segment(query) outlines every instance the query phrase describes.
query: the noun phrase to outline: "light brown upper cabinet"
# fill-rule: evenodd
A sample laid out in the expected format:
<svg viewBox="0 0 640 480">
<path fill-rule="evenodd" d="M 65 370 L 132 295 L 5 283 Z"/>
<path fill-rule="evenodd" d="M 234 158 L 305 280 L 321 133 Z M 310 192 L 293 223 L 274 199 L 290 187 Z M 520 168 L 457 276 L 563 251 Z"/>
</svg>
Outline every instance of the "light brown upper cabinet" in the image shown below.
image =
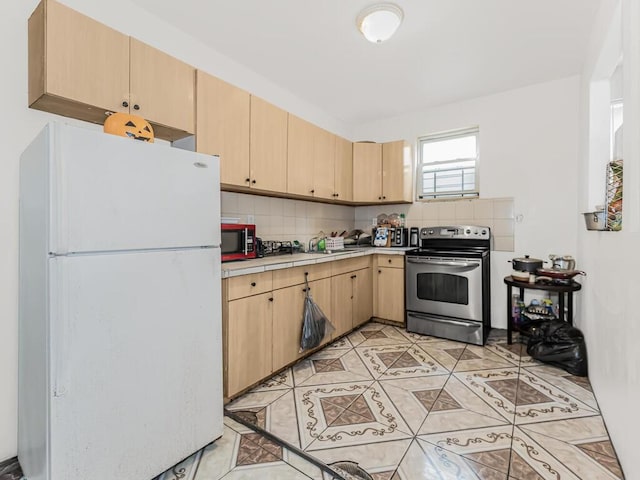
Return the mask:
<svg viewBox="0 0 640 480">
<path fill-rule="evenodd" d="M 337 200 L 348 201 L 353 201 L 353 143 L 341 137 L 336 137 L 335 142 L 336 151 L 335 155 L 334 178 L 334 193 L 333 197 Z"/>
<path fill-rule="evenodd" d="M 258 97 L 252 95 L 250 105 L 250 187 L 257 189 L 283 193 L 287 191 L 287 141 L 288 113 Z"/>
<path fill-rule="evenodd" d="M 334 179 L 335 147 L 336 136 L 289 113 L 287 179 L 287 193 L 331 200 L 335 199 Z"/>
<path fill-rule="evenodd" d="M 353 200 L 357 202 L 377 202 L 382 201 L 382 186 L 381 182 L 382 156 L 382 145 L 377 143 L 359 142 L 353 144 Z"/>
<path fill-rule="evenodd" d="M 143 44 L 53 0 L 43 0 L 31 15 L 28 25 L 29 53 L 29 107 L 100 124 L 104 123 L 106 112 L 130 112 L 143 116 L 153 124 L 157 137 L 172 140 L 194 133 L 194 68 Z"/>
<path fill-rule="evenodd" d="M 201 71 L 197 71 L 196 79 L 197 89 L 197 121 L 196 150 L 202 153 L 220 156 L 220 175 L 222 184 L 249 187 L 251 182 L 250 173 L 249 138 L 250 128 L 250 107 L 251 101 L 249 93 L 217 78 Z"/>
<path fill-rule="evenodd" d="M 412 184 L 411 155 L 410 148 L 405 141 L 398 141 L 381 144 L 366 142 L 353 143 L 353 200 L 357 202 L 375 203 L 382 202 L 411 202 L 411 188 Z"/>
</svg>

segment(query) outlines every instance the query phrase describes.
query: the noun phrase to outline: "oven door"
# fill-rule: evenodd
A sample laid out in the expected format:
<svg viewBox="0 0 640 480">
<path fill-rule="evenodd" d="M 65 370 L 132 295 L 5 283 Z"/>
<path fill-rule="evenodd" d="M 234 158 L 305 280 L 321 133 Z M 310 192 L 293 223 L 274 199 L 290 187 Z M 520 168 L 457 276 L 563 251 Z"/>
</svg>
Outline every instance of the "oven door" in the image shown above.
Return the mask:
<svg viewBox="0 0 640 480">
<path fill-rule="evenodd" d="M 413 256 L 407 256 L 406 265 L 406 309 L 410 311 L 482 322 L 482 259 L 468 259 Z"/>
</svg>

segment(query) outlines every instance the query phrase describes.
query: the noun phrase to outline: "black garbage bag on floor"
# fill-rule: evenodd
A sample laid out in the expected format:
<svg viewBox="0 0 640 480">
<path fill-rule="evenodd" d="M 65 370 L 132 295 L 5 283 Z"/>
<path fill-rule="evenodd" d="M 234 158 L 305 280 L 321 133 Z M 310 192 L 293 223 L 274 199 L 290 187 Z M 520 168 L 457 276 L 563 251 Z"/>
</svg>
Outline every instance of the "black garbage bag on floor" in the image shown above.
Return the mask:
<svg viewBox="0 0 640 480">
<path fill-rule="evenodd" d="M 527 353 L 536 360 L 556 366 L 576 376 L 587 376 L 588 371 L 586 347 L 582 331 L 561 320 L 542 321 L 531 330 L 527 347 Z"/>
</svg>

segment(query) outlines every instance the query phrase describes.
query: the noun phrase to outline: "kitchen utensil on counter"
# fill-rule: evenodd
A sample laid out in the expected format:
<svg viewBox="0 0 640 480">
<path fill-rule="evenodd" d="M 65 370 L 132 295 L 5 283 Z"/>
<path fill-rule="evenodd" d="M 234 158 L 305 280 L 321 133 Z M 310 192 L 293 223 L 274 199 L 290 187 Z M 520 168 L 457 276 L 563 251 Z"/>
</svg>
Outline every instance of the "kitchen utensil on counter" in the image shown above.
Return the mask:
<svg viewBox="0 0 640 480">
<path fill-rule="evenodd" d="M 511 262 L 514 270 L 532 273 L 536 273 L 536 270 L 543 267 L 543 260 L 532 258 L 528 255 L 523 256 L 525 257 L 514 258 L 508 262 Z"/>
<path fill-rule="evenodd" d="M 572 256 L 568 255 L 561 256 L 553 254 L 549 254 L 549 259 L 551 260 L 553 269 L 568 270 L 574 270 L 576 266 L 576 261 Z"/>
</svg>

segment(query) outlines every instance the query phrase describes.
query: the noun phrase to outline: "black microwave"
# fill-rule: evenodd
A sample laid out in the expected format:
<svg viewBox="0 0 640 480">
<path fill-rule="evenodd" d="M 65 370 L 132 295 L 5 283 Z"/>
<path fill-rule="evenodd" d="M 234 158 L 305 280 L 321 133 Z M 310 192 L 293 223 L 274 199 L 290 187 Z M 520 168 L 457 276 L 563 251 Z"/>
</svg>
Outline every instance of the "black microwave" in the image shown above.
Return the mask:
<svg viewBox="0 0 640 480">
<path fill-rule="evenodd" d="M 221 258 L 223 262 L 230 261 L 256 258 L 257 254 L 256 243 L 256 227 L 252 224 L 221 224 Z"/>
</svg>

